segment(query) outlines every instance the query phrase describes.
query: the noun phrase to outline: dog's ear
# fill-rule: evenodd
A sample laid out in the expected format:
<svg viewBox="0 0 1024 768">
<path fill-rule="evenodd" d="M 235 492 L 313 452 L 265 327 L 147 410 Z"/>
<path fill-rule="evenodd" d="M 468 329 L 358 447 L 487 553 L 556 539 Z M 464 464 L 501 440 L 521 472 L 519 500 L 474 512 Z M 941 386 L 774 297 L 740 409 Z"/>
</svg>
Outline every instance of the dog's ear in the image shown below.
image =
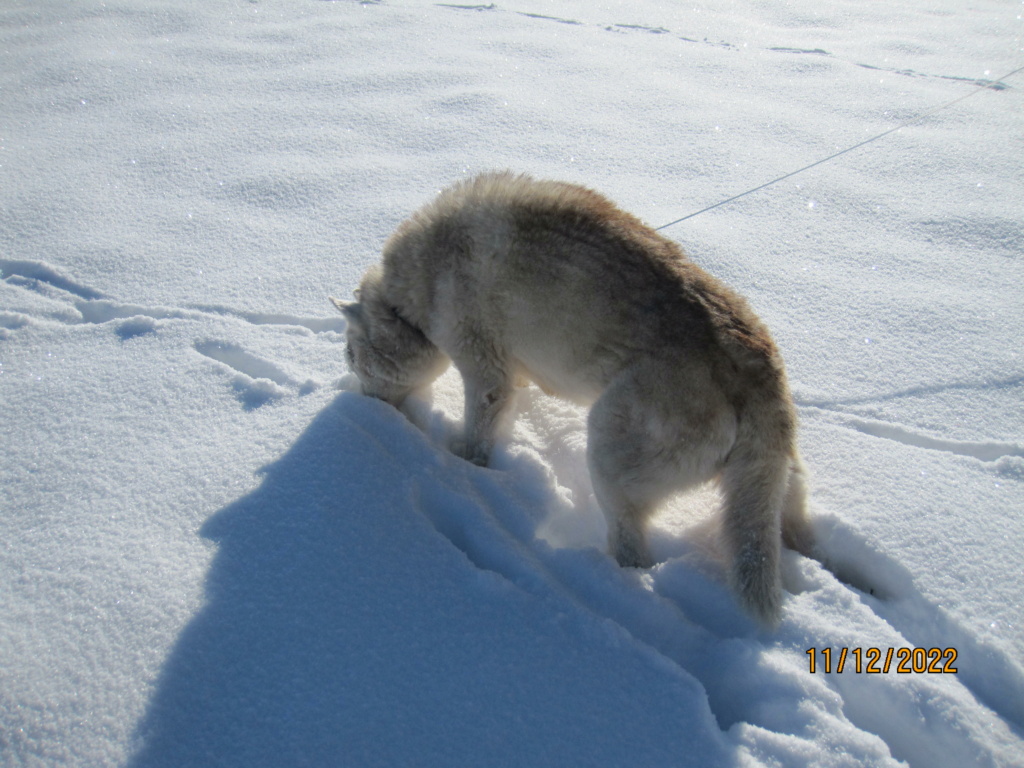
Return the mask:
<svg viewBox="0 0 1024 768">
<path fill-rule="evenodd" d="M 356 301 L 351 302 L 347 302 L 331 297 L 329 297 L 334 306 L 342 313 L 350 324 L 359 325 L 363 325 L 363 308 L 360 302 Z"/>
</svg>

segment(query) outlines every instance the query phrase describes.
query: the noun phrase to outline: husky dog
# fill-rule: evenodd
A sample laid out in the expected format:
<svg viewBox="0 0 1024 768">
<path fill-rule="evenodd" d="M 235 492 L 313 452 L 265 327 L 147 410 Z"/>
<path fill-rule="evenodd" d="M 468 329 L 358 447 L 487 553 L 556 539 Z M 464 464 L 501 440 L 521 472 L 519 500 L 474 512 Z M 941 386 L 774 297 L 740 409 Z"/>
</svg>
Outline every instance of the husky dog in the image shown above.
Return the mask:
<svg viewBox="0 0 1024 768">
<path fill-rule="evenodd" d="M 651 567 L 644 529 L 657 504 L 672 493 L 717 477 L 724 497 L 723 533 L 731 559 L 731 583 L 748 611 L 770 627 L 777 624 L 781 614 L 780 543 L 807 553 L 813 542 L 805 504 L 805 473 L 795 445 L 796 419 L 781 357 L 764 326 L 742 298 L 688 260 L 679 247 L 598 194 L 583 187 L 507 173 L 489 173 L 453 185 L 401 224 L 384 246 L 382 263 L 368 270 L 352 303 L 332 300 L 347 318 L 348 358 L 366 393 L 398 406 L 413 389 L 430 383 L 454 361 L 465 383 L 465 437 L 457 452 L 476 464 L 486 465 L 516 383 L 531 379 L 546 392 L 589 406 L 587 456 L 595 494 L 608 522 L 610 551 L 621 566 Z"/>
</svg>

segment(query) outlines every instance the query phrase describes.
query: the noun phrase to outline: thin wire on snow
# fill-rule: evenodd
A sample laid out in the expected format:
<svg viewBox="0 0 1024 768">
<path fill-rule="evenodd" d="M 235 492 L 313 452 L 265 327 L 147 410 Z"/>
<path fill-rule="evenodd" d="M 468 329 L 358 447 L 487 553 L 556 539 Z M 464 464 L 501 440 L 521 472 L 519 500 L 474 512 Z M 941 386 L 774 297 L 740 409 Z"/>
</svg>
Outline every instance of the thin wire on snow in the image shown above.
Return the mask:
<svg viewBox="0 0 1024 768">
<path fill-rule="evenodd" d="M 994 80 L 979 84 L 977 88 L 964 95 L 929 110 L 915 117 L 905 121 L 874 136 L 796 170 L 792 171 L 751 189 L 723 200 L 670 222 L 654 229 L 662 230 L 764 189 L 831 160 L 871 143 L 933 115 L 973 96 L 982 90 L 994 89 L 1005 79 L 1024 71 L 1024 65 Z"/>
</svg>

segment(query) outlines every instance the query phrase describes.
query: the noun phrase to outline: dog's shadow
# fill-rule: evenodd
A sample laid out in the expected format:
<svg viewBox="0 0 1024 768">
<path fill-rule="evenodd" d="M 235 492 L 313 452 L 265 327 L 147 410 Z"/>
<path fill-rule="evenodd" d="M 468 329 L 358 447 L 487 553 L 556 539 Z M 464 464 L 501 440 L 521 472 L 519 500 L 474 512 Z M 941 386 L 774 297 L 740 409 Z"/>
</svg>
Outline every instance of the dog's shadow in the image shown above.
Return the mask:
<svg viewBox="0 0 1024 768">
<path fill-rule="evenodd" d="M 352 733 L 353 710 L 377 707 L 372 694 L 375 681 L 386 687 L 408 671 L 389 665 L 378 651 L 382 638 L 410 633 L 404 616 L 395 609 L 395 596 L 404 586 L 394 578 L 408 575 L 391 563 L 374 563 L 371 554 L 388 551 L 378 540 L 386 527 L 395 550 L 402 550 L 420 519 L 400 519 L 402 484 L 392 482 L 394 462 L 405 441 L 382 411 L 386 406 L 343 392 L 315 419 L 285 455 L 265 470 L 260 488 L 214 514 L 200 532 L 220 545 L 206 578 L 206 603 L 183 631 L 158 680 L 156 692 L 136 733 L 136 752 L 129 764 L 136 768 L 156 766 L 273 766 L 302 764 L 304 755 L 360 753 L 360 743 L 380 739 L 390 726 L 381 721 L 379 732 Z M 385 566 L 388 580 L 375 577 L 378 566 Z"/>
<path fill-rule="evenodd" d="M 634 740 L 655 737 L 643 722 L 591 732 L 583 745 L 564 740 L 563 733 L 579 727 L 579 715 L 602 700 L 603 672 L 596 673 L 554 629 L 535 635 L 517 629 L 542 620 L 545 603 L 509 590 L 499 561 L 496 574 L 471 575 L 455 534 L 443 528 L 456 526 L 463 511 L 471 533 L 497 537 L 476 554 L 521 557 L 516 540 L 534 524 L 525 511 L 530 496 L 547 493 L 539 486 L 498 512 L 510 521 L 480 524 L 492 511 L 475 504 L 473 487 L 496 498 L 514 483 L 502 474 L 473 467 L 438 448 L 409 421 L 384 403 L 344 391 L 319 414 L 287 452 L 264 471 L 260 487 L 211 516 L 200 532 L 219 546 L 206 578 L 206 602 L 182 632 L 161 671 L 147 710 L 136 727 L 130 768 L 201 766 L 290 766 L 312 764 L 407 765 L 413 744 L 417 764 L 451 764 L 453 745 L 474 744 L 474 755 L 492 755 L 491 764 L 505 764 L 512 754 L 520 764 L 566 764 L 577 750 L 614 754 L 640 746 Z M 551 698 L 551 673 L 555 668 L 574 682 L 559 693 L 559 707 L 536 705 Z"/>
</svg>

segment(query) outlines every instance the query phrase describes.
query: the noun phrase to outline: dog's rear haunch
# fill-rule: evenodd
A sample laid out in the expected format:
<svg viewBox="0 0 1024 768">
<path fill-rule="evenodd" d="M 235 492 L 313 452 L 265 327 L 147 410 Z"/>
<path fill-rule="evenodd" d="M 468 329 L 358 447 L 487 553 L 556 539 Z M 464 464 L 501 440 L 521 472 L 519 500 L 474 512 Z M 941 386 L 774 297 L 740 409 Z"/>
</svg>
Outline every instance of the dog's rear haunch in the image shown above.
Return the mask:
<svg viewBox="0 0 1024 768">
<path fill-rule="evenodd" d="M 679 247 L 599 195 L 579 186 L 496 172 L 454 184 L 400 225 L 384 247 L 382 263 L 365 274 L 354 303 L 334 302 L 348 319 L 348 357 L 366 393 L 398 406 L 409 392 L 432 381 L 453 361 L 465 381 L 465 437 L 458 450 L 469 460 L 485 466 L 517 380 L 532 379 L 546 392 L 592 406 L 588 418 L 588 461 L 595 493 L 608 522 L 610 551 L 622 566 L 646 567 L 652 564 L 643 529 L 658 504 L 670 494 L 717 477 L 724 500 L 722 529 L 731 559 L 731 583 L 746 608 L 769 627 L 779 622 L 782 596 L 779 569 L 781 543 L 807 553 L 813 543 L 806 512 L 804 471 L 796 447 L 796 420 L 782 360 L 767 331 L 742 298 L 688 260 Z"/>
</svg>

